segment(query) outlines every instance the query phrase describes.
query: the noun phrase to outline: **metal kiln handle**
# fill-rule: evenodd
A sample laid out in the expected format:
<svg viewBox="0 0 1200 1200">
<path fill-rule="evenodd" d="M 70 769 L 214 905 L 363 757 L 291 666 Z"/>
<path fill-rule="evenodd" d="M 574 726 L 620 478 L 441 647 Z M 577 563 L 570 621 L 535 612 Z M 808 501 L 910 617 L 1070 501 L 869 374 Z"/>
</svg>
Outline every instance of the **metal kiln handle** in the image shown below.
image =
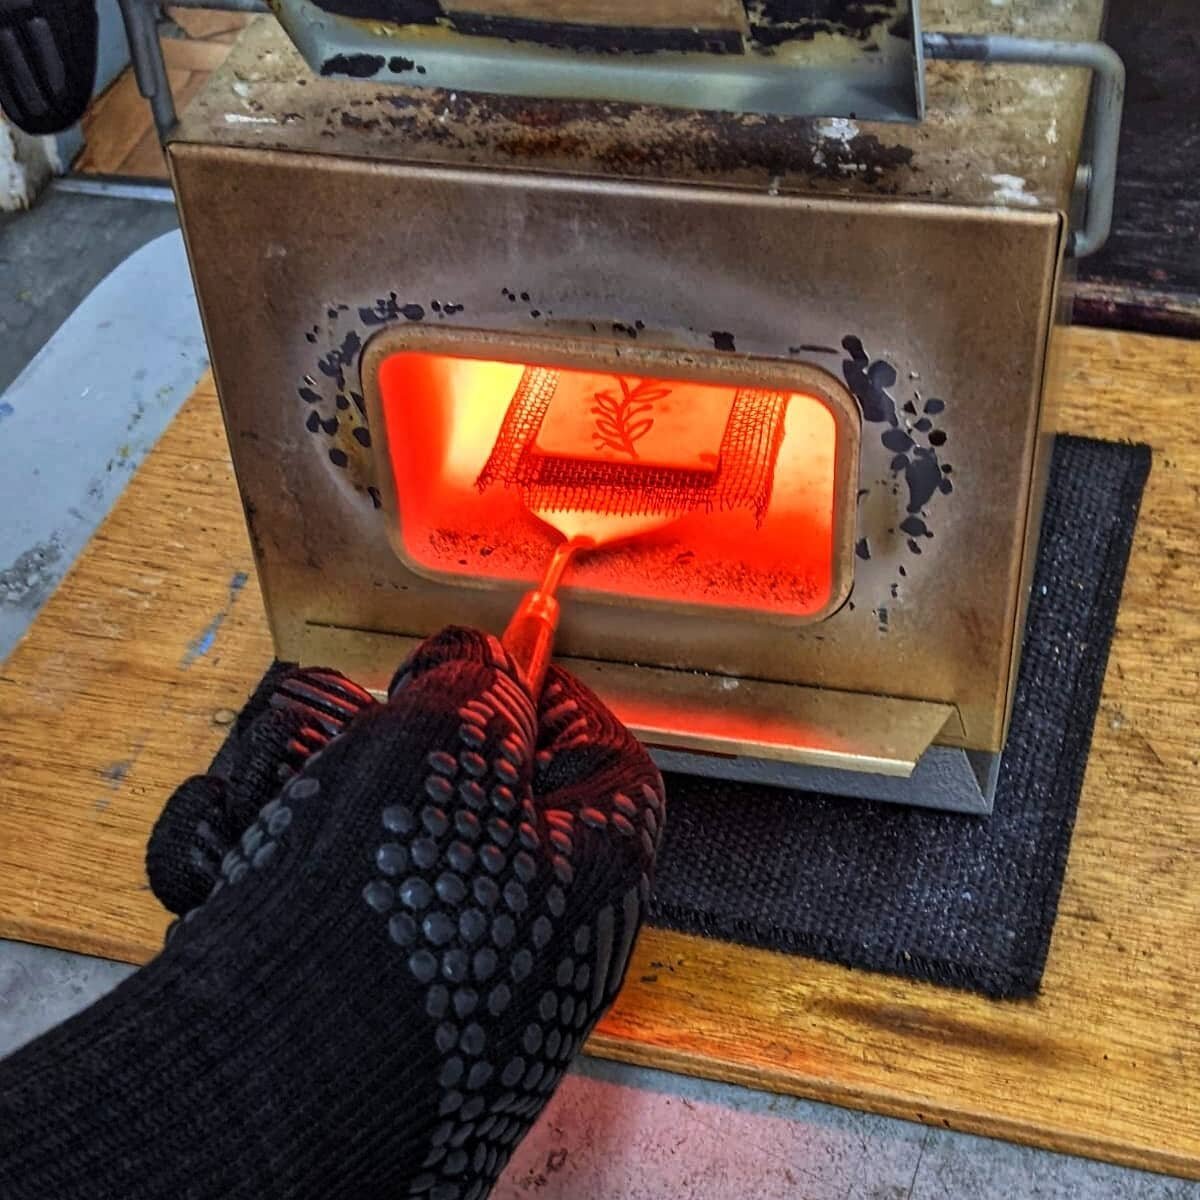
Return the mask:
<svg viewBox="0 0 1200 1200">
<path fill-rule="evenodd" d="M 926 32 L 921 37 L 926 58 L 1089 69 L 1095 74 L 1089 113 L 1092 129 L 1092 149 L 1087 178 L 1087 206 L 1084 227 L 1070 232 L 1067 251 L 1074 257 L 1086 257 L 1103 247 L 1111 230 L 1120 131 L 1125 89 L 1125 70 L 1122 60 L 1112 48 L 1101 42 L 1074 42 L 1005 36 Z"/>
</svg>

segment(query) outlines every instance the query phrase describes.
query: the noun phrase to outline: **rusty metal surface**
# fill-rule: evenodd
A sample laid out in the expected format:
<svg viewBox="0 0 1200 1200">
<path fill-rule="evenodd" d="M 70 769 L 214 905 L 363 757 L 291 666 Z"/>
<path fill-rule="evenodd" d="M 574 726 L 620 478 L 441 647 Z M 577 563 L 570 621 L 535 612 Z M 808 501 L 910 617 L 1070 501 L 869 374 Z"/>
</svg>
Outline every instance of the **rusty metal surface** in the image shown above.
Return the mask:
<svg viewBox="0 0 1200 1200">
<path fill-rule="evenodd" d="M 631 343 L 675 355 L 746 355 L 840 374 L 863 414 L 853 594 L 839 611 L 821 624 L 795 627 L 709 612 L 703 615 L 578 600 L 565 607 L 562 653 L 953 705 L 963 724 L 940 740 L 990 750 L 1002 744 L 1015 646 L 1040 423 L 1044 357 L 1060 256 L 1059 216 L 935 205 L 768 196 L 719 188 L 609 183 L 544 175 L 435 169 L 327 157 L 316 172 L 310 155 L 176 144 L 170 155 L 229 436 L 279 653 L 297 657 L 308 623 L 410 635 L 426 634 L 452 618 L 499 630 L 510 615 L 519 588 L 465 589 L 420 578 L 405 568 L 390 544 L 359 370 L 363 345 L 382 328 L 421 323 L 503 337 L 569 338 L 608 357 Z"/>
<path fill-rule="evenodd" d="M 641 106 L 523 100 L 316 78 L 273 20 L 262 18 L 249 27 L 227 61 L 185 113 L 175 137 L 181 141 L 341 155 L 372 160 L 553 171 L 604 177 L 677 180 L 752 188 L 769 193 L 901 197 L 951 203 L 1065 210 L 1069 203 L 1088 87 L 1087 73 L 968 63 L 927 64 L 927 117 L 917 126 L 691 113 Z M 1053 5 L 1027 0 L 996 7 L 985 0 L 945 0 L 924 6 L 925 26 L 1046 37 L 1092 38 L 1099 29 L 1101 0 L 1069 0 Z"/>
</svg>

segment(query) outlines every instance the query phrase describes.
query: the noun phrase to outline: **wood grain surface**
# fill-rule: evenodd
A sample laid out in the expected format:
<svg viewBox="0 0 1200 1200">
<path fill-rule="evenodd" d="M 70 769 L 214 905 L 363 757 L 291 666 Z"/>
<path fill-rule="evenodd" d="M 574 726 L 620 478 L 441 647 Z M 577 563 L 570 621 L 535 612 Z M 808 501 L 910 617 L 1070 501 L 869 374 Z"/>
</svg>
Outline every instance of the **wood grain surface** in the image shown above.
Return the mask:
<svg viewBox="0 0 1200 1200">
<path fill-rule="evenodd" d="M 1034 1002 L 1006 1002 L 653 929 L 643 933 L 621 1000 L 590 1041 L 589 1052 L 1198 1178 L 1200 1170 L 1200 735 L 1200 446 L 1193 431 L 1200 375 L 1200 343 L 1076 329 L 1068 335 L 1068 381 L 1058 427 L 1078 433 L 1151 442 L 1156 458 L 1140 519 L 1043 991 Z M 272 654 L 211 382 L 205 381 L 177 418 L 0 675 L 0 934 L 138 962 L 157 951 L 166 922 L 143 880 L 142 853 L 149 826 L 173 785 L 207 763 Z"/>
</svg>

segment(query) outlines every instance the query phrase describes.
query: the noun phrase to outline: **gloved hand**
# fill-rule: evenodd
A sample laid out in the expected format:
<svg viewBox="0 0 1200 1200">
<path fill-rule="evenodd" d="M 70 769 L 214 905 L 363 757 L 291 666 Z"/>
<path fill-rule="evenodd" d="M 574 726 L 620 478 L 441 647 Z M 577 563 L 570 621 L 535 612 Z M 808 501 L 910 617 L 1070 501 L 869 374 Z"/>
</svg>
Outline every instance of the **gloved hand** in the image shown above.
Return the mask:
<svg viewBox="0 0 1200 1200">
<path fill-rule="evenodd" d="M 367 691 L 334 670 L 275 667 L 240 714 L 231 735 L 207 774 L 189 777 L 170 797 L 152 831 L 146 854 L 147 877 L 156 896 L 167 910 L 182 917 L 202 905 L 223 877 L 222 865 L 233 866 L 243 837 L 264 807 L 304 765 L 347 727 L 356 716 L 377 704 Z"/>
<path fill-rule="evenodd" d="M 0 1194 L 15 1197 L 388 1197 L 407 1194 L 444 1199 L 484 1196 L 621 983 L 646 901 L 663 814 L 661 780 L 645 752 L 594 696 L 564 672 L 552 670 L 536 713 L 496 638 L 450 629 L 422 646 L 398 675 L 383 705 L 331 672 L 293 672 L 243 724 L 227 769 L 184 783 L 168 805 L 151 840 L 147 866 L 157 895 L 183 916 L 161 956 L 106 999 L 0 1066 Z"/>
</svg>

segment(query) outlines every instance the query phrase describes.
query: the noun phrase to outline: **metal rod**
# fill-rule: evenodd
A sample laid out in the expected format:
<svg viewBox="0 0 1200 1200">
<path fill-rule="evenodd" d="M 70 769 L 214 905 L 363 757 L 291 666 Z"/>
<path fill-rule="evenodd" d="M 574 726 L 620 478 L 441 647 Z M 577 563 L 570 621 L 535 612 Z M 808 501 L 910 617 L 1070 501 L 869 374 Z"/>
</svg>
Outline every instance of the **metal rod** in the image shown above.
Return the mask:
<svg viewBox="0 0 1200 1200">
<path fill-rule="evenodd" d="M 558 544 L 539 587 L 524 594 L 501 638 L 502 644 L 509 653 L 535 701 L 538 697 L 552 656 L 560 609 L 555 594 L 564 573 L 577 554 L 595 546 L 594 540 L 587 537 L 576 537 Z"/>
<path fill-rule="evenodd" d="M 141 95 L 149 101 L 160 143 L 175 122 L 175 111 L 157 31 L 157 5 L 145 0 L 118 0 L 124 23 L 135 75 Z"/>
<path fill-rule="evenodd" d="M 596 543 L 591 537 L 577 536 L 561 543 L 556 549 L 540 585 L 540 591 L 553 595 L 557 591 L 563 575 L 576 554 L 594 547 Z"/>
<path fill-rule="evenodd" d="M 175 194 L 169 185 L 140 180 L 89 175 L 72 175 L 55 178 L 50 185 L 51 190 L 67 193 L 99 195 L 114 198 L 124 198 L 171 204 L 175 204 Z"/>
<path fill-rule="evenodd" d="M 1028 39 L 1004 35 L 979 35 L 926 32 L 921 37 L 926 57 L 933 59 L 1090 69 L 1094 77 L 1090 110 L 1092 122 L 1091 178 L 1088 190 L 1086 216 L 1082 229 L 1071 231 L 1068 246 L 1071 255 L 1082 258 L 1101 249 L 1111 231 L 1120 131 L 1125 89 L 1125 67 L 1120 57 L 1106 43 Z"/>
</svg>

